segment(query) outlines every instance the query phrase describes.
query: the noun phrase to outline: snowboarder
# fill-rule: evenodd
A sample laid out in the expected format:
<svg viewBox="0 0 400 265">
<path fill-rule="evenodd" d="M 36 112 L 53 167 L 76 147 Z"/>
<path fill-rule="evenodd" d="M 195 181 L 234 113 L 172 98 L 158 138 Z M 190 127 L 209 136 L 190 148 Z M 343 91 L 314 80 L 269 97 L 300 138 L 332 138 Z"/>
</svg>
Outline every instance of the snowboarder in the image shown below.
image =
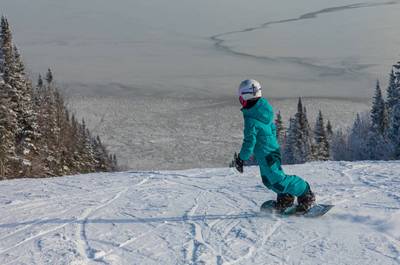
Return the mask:
<svg viewBox="0 0 400 265">
<path fill-rule="evenodd" d="M 259 165 L 263 184 L 269 189 L 277 193 L 276 208 L 282 211 L 289 207 L 293 206 L 295 197 L 297 197 L 298 204 L 297 211 L 307 211 L 315 202 L 315 195 L 311 190 L 309 184 L 301 178 L 295 175 L 286 175 L 281 166 L 281 155 L 279 146 L 276 135 L 276 128 L 274 122 L 274 115 L 273 108 L 266 99 L 262 97 L 261 86 L 259 82 L 255 80 L 250 79 L 244 81 L 240 84 L 238 92 L 239 100 L 243 108 L 242 109 L 244 120 L 244 138 L 240 153 L 234 159 L 236 169 L 242 174 L 244 161 L 248 160 L 253 154 Z"/>
</svg>

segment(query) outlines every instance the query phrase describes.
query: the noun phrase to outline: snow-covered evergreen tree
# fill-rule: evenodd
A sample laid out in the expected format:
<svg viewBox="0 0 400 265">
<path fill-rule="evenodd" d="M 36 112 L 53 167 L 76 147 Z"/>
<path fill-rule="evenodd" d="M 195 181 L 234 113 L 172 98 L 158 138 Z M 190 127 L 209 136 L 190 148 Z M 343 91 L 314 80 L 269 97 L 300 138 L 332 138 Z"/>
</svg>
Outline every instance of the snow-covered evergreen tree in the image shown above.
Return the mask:
<svg viewBox="0 0 400 265">
<path fill-rule="evenodd" d="M 7 177 L 15 177 L 16 158 L 15 151 L 15 133 L 17 126 L 17 120 L 15 112 L 11 109 L 9 105 L 9 100 L 6 85 L 0 76 L 0 179 L 3 179 Z"/>
<path fill-rule="evenodd" d="M 396 86 L 399 86 L 400 84 L 400 61 L 398 62 L 397 63 L 393 65 L 395 77 L 396 77 L 396 82 L 395 80 Z"/>
<path fill-rule="evenodd" d="M 388 106 L 390 107 L 389 112 L 389 120 L 388 137 L 390 141 L 392 149 L 392 159 L 400 159 L 400 139 L 399 135 L 400 131 L 400 62 L 399 62 L 393 66 L 392 72 L 390 76 L 389 85 L 391 94 L 389 96 L 389 87 L 388 90 Z"/>
<path fill-rule="evenodd" d="M 347 135 L 341 130 L 337 130 L 332 136 L 331 145 L 331 156 L 333 160 L 338 161 L 342 161 L 351 160 L 350 155 L 347 139 Z"/>
<path fill-rule="evenodd" d="M 392 150 L 393 151 L 392 158 L 395 159 L 400 159 L 400 104 L 397 104 L 393 107 L 391 115 L 390 126 L 388 130 L 389 138 L 391 140 Z"/>
<path fill-rule="evenodd" d="M 20 107 L 19 109 L 20 113 L 17 113 L 18 119 L 19 131 L 17 131 L 17 152 L 23 161 L 23 165 L 27 166 L 23 169 L 22 175 L 27 175 L 31 169 L 32 164 L 37 162 L 37 156 L 38 154 L 35 141 L 39 135 L 38 130 L 37 117 L 37 113 L 35 112 L 33 98 L 33 89 L 31 83 L 26 77 L 25 68 L 18 50 L 14 45 L 14 64 L 16 88 L 19 92 L 20 98 L 19 103 Z"/>
<path fill-rule="evenodd" d="M 390 115 L 391 111 L 396 104 L 400 101 L 400 88 L 396 83 L 396 77 L 393 69 L 393 67 L 389 76 L 389 82 L 386 93 L 387 95 L 387 107 L 389 115 Z"/>
<path fill-rule="evenodd" d="M 95 172 L 98 161 L 96 161 L 95 156 L 95 152 L 93 143 L 92 138 L 89 131 L 86 127 L 85 121 L 83 119 L 82 122 L 80 126 L 79 135 L 80 145 L 79 152 L 80 156 L 81 168 L 82 172 Z"/>
<path fill-rule="evenodd" d="M 295 118 L 290 118 L 289 125 L 286 136 L 286 142 L 283 151 L 283 155 L 282 160 L 284 164 L 295 164 L 294 151 L 295 146 L 296 142 L 296 137 L 295 122 L 296 124 Z"/>
<path fill-rule="evenodd" d="M 118 162 L 116 154 L 113 154 L 112 157 L 112 166 L 111 171 L 117 171 L 119 169 L 118 166 Z"/>
<path fill-rule="evenodd" d="M 367 140 L 367 146 L 369 155 L 368 159 L 377 160 L 383 160 L 387 159 L 391 156 L 390 145 L 387 136 L 388 119 L 388 115 L 386 109 L 386 105 L 382 96 L 381 87 L 380 89 L 379 81 L 377 81 L 374 98 L 373 99 L 372 108 L 370 113 L 371 117 L 371 125 L 368 133 Z"/>
<path fill-rule="evenodd" d="M 330 121 L 331 120 L 328 120 L 326 126 L 326 130 L 327 138 L 330 148 L 330 159 L 333 159 L 333 150 L 332 152 L 333 140 L 334 134 L 332 125 Z"/>
<path fill-rule="evenodd" d="M 282 149 L 284 148 L 285 140 L 285 138 L 286 130 L 283 123 L 282 118 L 280 111 L 278 111 L 275 121 L 276 129 L 276 136 L 280 145 Z"/>
<path fill-rule="evenodd" d="M 384 101 L 381 90 L 380 86 L 379 81 L 377 81 L 375 90 L 375 94 L 373 100 L 371 112 L 371 129 L 376 131 L 376 132 L 380 134 L 384 134 L 385 133 L 388 126 L 388 120 L 385 101 Z"/>
<path fill-rule="evenodd" d="M 94 148 L 94 159 L 97 161 L 96 166 L 96 171 L 106 171 L 109 169 L 114 167 L 113 162 L 113 156 L 109 155 L 106 149 L 102 143 L 100 138 L 98 135 L 97 137 L 92 139 Z"/>
<path fill-rule="evenodd" d="M 315 143 L 314 152 L 313 156 L 315 160 L 322 160 L 324 161 L 329 160 L 330 156 L 330 148 L 328 140 L 322 113 L 320 110 L 316 121 L 314 132 L 314 139 Z"/>
<path fill-rule="evenodd" d="M 55 97 L 55 85 L 51 82 L 46 82 L 46 84 L 41 87 L 37 86 L 36 91 L 41 94 L 36 97 L 40 100 L 36 104 L 37 111 L 40 116 L 38 120 L 40 131 L 41 136 L 41 140 L 40 140 L 42 148 L 40 149 L 42 158 L 43 157 L 47 175 L 59 175 L 60 163 L 59 154 L 58 156 L 59 151 L 60 129 L 58 125 L 57 116 L 57 107 Z"/>
<path fill-rule="evenodd" d="M 370 128 L 370 123 L 368 115 L 365 112 L 363 115 L 357 114 L 357 115 L 348 138 L 348 142 L 350 154 L 350 160 L 368 160 L 370 155 L 367 146 L 367 141 Z"/>
<path fill-rule="evenodd" d="M 7 20 L 3 15 L 1 19 L 0 31 L 1 49 L 2 60 L 1 64 L 2 64 L 1 70 L 2 68 L 3 79 L 6 84 L 8 84 L 12 85 L 12 81 L 14 61 L 13 50 L 12 39 L 12 35 L 11 30 L 9 24 Z"/>
<path fill-rule="evenodd" d="M 388 139 L 385 135 L 377 133 L 372 130 L 368 132 L 367 145 L 367 151 L 369 155 L 367 159 L 372 160 L 387 160 L 391 158 L 393 152 L 391 144 L 388 140 Z"/>
<path fill-rule="evenodd" d="M 15 85 L 15 77 L 14 60 L 11 30 L 7 20 L 4 16 L 1 18 L 0 29 L 0 33 L 1 67 L 0 66 L 2 78 L 1 92 L 3 113 L 3 124 L 8 124 L 9 128 L 4 128 L 3 130 L 7 135 L 3 141 L 6 146 L 5 148 L 10 148 L 11 155 L 3 154 L 13 160 L 11 169 L 8 169 L 8 175 L 15 178 L 20 170 L 18 166 L 22 164 L 17 162 L 18 160 L 16 144 L 17 134 L 21 129 L 18 123 L 18 114 L 22 113 L 20 102 L 21 97 L 20 92 Z M 13 143 L 11 147 L 10 143 L 11 138 Z"/>
<path fill-rule="evenodd" d="M 1 68 L 3 71 L 3 78 L 7 88 L 10 101 L 10 107 L 17 117 L 17 126 L 15 132 L 15 147 L 16 157 L 21 160 L 20 164 L 19 173 L 22 176 L 30 174 L 33 162 L 37 162 L 37 156 L 35 144 L 34 142 L 37 136 L 38 127 L 36 121 L 36 114 L 34 111 L 32 99 L 32 87 L 25 73 L 25 68 L 18 50 L 13 44 L 11 30 L 6 18 L 2 17 L 1 22 L 1 48 L 3 59 Z"/>
<path fill-rule="evenodd" d="M 15 88 L 14 72 L 15 74 L 14 67 L 15 66 L 14 61 L 12 39 L 12 34 L 7 20 L 4 16 L 1 18 L 0 37 L 0 48 L 2 57 L 1 64 L 1 71 L 2 79 L 4 83 L 3 87 L 4 91 L 3 95 L 7 97 L 9 102 L 9 106 L 16 114 L 20 112 L 19 109 L 19 104 L 20 96 L 19 91 Z"/>
<path fill-rule="evenodd" d="M 298 109 L 295 117 L 290 119 L 289 127 L 287 133 L 283 159 L 284 163 L 290 164 L 294 164 L 303 163 L 312 160 L 312 135 L 310 126 L 307 118 L 307 114 L 306 109 L 302 104 L 301 98 L 299 98 L 298 105 Z"/>
<path fill-rule="evenodd" d="M 328 140 L 330 140 L 332 137 L 334 133 L 333 132 L 333 128 L 331 124 L 330 120 L 328 120 L 326 126 L 326 132 Z"/>
<path fill-rule="evenodd" d="M 298 110 L 295 116 L 295 128 L 294 126 L 295 134 L 294 132 L 296 142 L 294 148 L 293 154 L 295 163 L 303 163 L 312 160 L 312 141 L 311 128 L 308 121 L 306 109 L 303 105 L 300 97 L 298 103 Z"/>
<path fill-rule="evenodd" d="M 4 40 L 3 33 L 4 35 L 3 29 L 5 26 L 6 20 L 4 16 L 3 15 L 0 19 L 0 70 L 1 78 L 2 82 L 4 82 L 3 77 L 4 69 L 5 59 L 3 49 L 4 44 Z"/>
</svg>

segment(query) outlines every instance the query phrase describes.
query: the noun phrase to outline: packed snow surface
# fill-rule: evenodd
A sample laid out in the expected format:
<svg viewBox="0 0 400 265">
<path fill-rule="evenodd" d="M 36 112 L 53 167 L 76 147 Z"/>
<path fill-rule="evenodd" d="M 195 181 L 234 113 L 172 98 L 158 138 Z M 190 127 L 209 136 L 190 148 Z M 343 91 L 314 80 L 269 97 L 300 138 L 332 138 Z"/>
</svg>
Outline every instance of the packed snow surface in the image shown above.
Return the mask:
<svg viewBox="0 0 400 265">
<path fill-rule="evenodd" d="M 262 186 L 257 167 L 247 168 L 242 176 L 232 169 L 197 169 L 182 171 L 107 173 L 44 179 L 25 179 L 0 182 L 0 264 L 198 264 L 400 264 L 400 162 L 363 162 L 359 163 L 341 162 L 316 162 L 303 165 L 286 166 L 285 171 L 305 177 L 311 183 L 319 202 L 336 204 L 334 208 L 323 217 L 314 219 L 299 217 L 280 217 L 276 215 L 260 215 L 259 206 L 266 200 L 274 198 L 274 194 Z"/>
</svg>

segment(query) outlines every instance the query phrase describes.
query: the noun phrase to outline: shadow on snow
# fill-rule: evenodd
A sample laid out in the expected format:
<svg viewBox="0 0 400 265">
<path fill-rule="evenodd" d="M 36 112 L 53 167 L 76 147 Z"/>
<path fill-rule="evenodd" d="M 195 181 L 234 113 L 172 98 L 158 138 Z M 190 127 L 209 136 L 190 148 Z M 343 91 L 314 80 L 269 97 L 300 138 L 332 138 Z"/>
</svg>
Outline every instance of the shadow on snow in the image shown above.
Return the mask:
<svg viewBox="0 0 400 265">
<path fill-rule="evenodd" d="M 155 223 L 178 222 L 198 221 L 217 220 L 230 220 L 237 219 L 260 218 L 264 218 L 269 216 L 258 213 L 242 213 L 244 214 L 224 215 L 196 215 L 190 216 L 186 215 L 177 217 L 148 217 L 144 218 L 136 217 L 138 218 L 114 219 L 79 219 L 73 218 L 67 219 L 59 218 L 55 218 L 40 220 L 35 220 L 5 224 L 0 224 L 0 228 L 10 228 L 17 227 L 23 225 L 32 225 L 55 224 L 136 224 Z"/>
</svg>

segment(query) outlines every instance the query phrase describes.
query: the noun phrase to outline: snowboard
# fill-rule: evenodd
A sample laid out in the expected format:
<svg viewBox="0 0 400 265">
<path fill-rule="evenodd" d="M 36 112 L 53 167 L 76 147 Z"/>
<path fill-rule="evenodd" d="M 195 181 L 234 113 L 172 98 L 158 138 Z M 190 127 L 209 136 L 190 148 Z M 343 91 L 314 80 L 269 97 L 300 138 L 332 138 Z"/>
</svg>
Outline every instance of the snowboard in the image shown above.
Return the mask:
<svg viewBox="0 0 400 265">
<path fill-rule="evenodd" d="M 277 213 L 283 216 L 302 216 L 310 218 L 313 218 L 322 216 L 328 212 L 328 211 L 334 207 L 334 205 L 320 204 L 316 204 L 312 206 L 309 210 L 305 211 L 298 211 L 296 205 L 292 205 L 294 206 L 288 208 L 283 211 L 278 211 L 276 208 L 276 201 L 274 200 L 268 200 L 261 205 L 260 210 L 263 213 Z"/>
</svg>

